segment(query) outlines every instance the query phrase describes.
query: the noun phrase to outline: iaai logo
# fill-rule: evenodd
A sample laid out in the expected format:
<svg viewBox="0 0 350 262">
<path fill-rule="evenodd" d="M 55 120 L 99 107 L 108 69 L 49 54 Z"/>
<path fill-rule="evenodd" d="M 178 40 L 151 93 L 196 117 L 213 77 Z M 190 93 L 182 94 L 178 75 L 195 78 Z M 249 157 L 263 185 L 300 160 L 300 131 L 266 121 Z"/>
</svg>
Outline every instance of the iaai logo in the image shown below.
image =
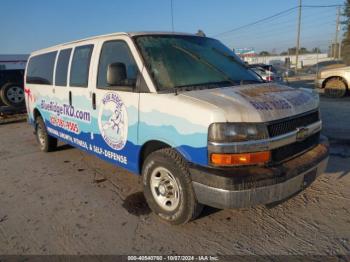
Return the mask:
<svg viewBox="0 0 350 262">
<path fill-rule="evenodd" d="M 115 150 L 119 150 L 123 149 L 127 141 L 128 123 L 126 107 L 121 99 L 117 94 L 113 93 L 107 93 L 102 100 L 101 109 L 100 107 L 98 122 L 100 131 L 103 138 L 108 145 Z"/>
</svg>

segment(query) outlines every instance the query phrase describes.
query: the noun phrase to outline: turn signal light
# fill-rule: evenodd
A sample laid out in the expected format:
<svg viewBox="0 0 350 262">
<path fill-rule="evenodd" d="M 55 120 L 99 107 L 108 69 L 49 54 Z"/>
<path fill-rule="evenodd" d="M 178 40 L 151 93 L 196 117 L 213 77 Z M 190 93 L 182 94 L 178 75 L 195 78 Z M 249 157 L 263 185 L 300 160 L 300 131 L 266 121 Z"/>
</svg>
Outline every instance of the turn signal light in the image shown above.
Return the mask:
<svg viewBox="0 0 350 262">
<path fill-rule="evenodd" d="M 270 151 L 265 151 L 261 152 L 248 153 L 234 154 L 221 154 L 215 153 L 211 154 L 211 163 L 215 165 L 225 166 L 242 165 L 246 165 L 263 164 L 269 161 L 271 157 L 271 155 Z"/>
</svg>

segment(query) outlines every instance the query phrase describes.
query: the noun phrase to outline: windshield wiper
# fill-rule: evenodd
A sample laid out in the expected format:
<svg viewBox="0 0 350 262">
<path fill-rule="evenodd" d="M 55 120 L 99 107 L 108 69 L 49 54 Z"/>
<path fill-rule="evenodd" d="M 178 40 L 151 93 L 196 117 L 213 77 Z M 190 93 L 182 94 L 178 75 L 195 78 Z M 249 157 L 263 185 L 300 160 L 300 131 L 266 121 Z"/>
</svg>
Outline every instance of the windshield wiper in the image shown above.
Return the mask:
<svg viewBox="0 0 350 262">
<path fill-rule="evenodd" d="M 219 73 L 223 76 L 225 80 L 229 82 L 233 85 L 237 85 L 240 84 L 230 78 L 230 76 L 229 76 L 224 72 L 209 62 L 201 56 L 187 49 L 176 45 L 171 45 L 175 48 L 181 51 L 198 61 L 210 68 Z"/>
<path fill-rule="evenodd" d="M 217 88 L 230 86 L 232 85 L 230 81 L 220 81 L 218 82 L 211 82 L 196 84 L 185 85 L 177 86 L 160 90 L 160 93 L 174 93 L 178 96 L 178 92 L 188 91 L 199 90 L 208 89 L 212 89 Z"/>
<path fill-rule="evenodd" d="M 241 85 L 246 84 L 250 84 L 257 83 L 261 84 L 265 82 L 264 81 L 254 80 L 241 80 L 240 83 L 241 81 Z"/>
<path fill-rule="evenodd" d="M 217 82 L 210 82 L 195 84 L 185 85 L 177 86 L 174 88 L 182 89 L 180 90 L 185 90 L 200 89 L 205 88 L 209 89 L 222 87 L 229 86 L 232 84 L 230 81 L 221 81 Z"/>
</svg>

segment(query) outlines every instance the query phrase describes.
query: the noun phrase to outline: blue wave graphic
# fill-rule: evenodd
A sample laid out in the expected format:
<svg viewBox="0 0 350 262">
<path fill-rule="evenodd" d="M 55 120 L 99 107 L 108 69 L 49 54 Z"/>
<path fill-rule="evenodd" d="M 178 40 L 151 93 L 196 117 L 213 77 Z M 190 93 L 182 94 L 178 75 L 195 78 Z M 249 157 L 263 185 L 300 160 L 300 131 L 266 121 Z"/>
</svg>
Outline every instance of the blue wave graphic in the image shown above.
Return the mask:
<svg viewBox="0 0 350 262">
<path fill-rule="evenodd" d="M 125 169 L 134 173 L 141 174 L 140 162 L 139 164 L 140 156 L 141 146 L 128 141 L 123 149 L 118 151 L 113 149 L 108 146 L 101 135 L 94 133 L 91 136 L 91 133 L 81 132 L 80 134 L 76 134 L 68 132 L 60 127 L 54 126 L 48 121 L 45 121 L 47 127 L 49 127 L 63 134 L 68 135 L 72 138 L 76 138 L 87 143 L 87 147 L 82 146 L 69 140 L 53 134 L 52 135 L 65 142 L 94 155 L 106 161 L 119 166 Z M 175 147 L 188 161 L 202 165 L 207 165 L 207 147 L 201 147 L 197 148 L 186 145 L 180 145 Z M 125 156 L 127 159 L 127 163 L 125 164 L 108 157 L 110 151 L 111 152 L 120 156 Z M 90 149 L 90 144 L 93 148 L 93 146 L 97 146 L 98 148 L 103 150 L 101 154 L 94 151 Z"/>
<path fill-rule="evenodd" d="M 119 151 L 110 148 L 101 135 L 98 125 L 98 111 L 91 110 L 91 123 L 86 123 L 70 117 L 61 116 L 63 119 L 75 122 L 79 125 L 80 134 L 74 134 L 62 128 L 52 125 L 49 121 L 51 112 L 43 111 L 38 107 L 45 121 L 47 126 L 62 133 L 81 140 L 93 146 L 94 145 L 106 152 L 112 152 L 115 154 L 127 157 L 127 164 L 116 161 L 103 154 L 97 153 L 92 149 L 83 147 L 59 136 L 58 138 L 74 146 L 87 151 L 107 161 L 115 164 L 135 173 L 140 173 L 139 166 L 139 157 L 142 145 L 151 140 L 157 140 L 168 144 L 172 147 L 177 149 L 188 161 L 201 165 L 208 165 L 207 146 L 207 127 L 191 123 L 188 119 L 175 116 L 155 110 L 148 112 L 140 112 L 139 116 L 137 108 L 133 106 L 127 107 L 128 119 L 128 140 L 124 148 Z M 74 100 L 76 108 L 86 110 L 90 110 L 88 105 L 87 98 L 83 96 L 76 96 Z M 56 98 L 41 97 L 47 101 L 64 102 Z M 106 118 L 106 115 L 101 116 Z"/>
</svg>

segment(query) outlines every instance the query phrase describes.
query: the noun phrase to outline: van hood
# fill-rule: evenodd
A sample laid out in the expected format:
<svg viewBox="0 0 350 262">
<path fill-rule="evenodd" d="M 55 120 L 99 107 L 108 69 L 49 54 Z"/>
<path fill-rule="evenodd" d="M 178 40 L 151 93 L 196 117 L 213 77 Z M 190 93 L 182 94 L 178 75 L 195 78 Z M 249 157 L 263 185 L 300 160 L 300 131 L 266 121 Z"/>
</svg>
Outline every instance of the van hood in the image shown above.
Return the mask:
<svg viewBox="0 0 350 262">
<path fill-rule="evenodd" d="M 310 89 L 297 88 L 293 88 L 283 85 L 275 83 L 245 85 L 203 90 L 191 91 L 183 93 L 180 95 L 195 100 L 199 103 L 209 104 L 219 110 L 223 110 L 227 122 L 267 122 L 301 114 L 305 112 L 317 109 L 319 105 L 319 95 L 314 91 Z"/>
</svg>

